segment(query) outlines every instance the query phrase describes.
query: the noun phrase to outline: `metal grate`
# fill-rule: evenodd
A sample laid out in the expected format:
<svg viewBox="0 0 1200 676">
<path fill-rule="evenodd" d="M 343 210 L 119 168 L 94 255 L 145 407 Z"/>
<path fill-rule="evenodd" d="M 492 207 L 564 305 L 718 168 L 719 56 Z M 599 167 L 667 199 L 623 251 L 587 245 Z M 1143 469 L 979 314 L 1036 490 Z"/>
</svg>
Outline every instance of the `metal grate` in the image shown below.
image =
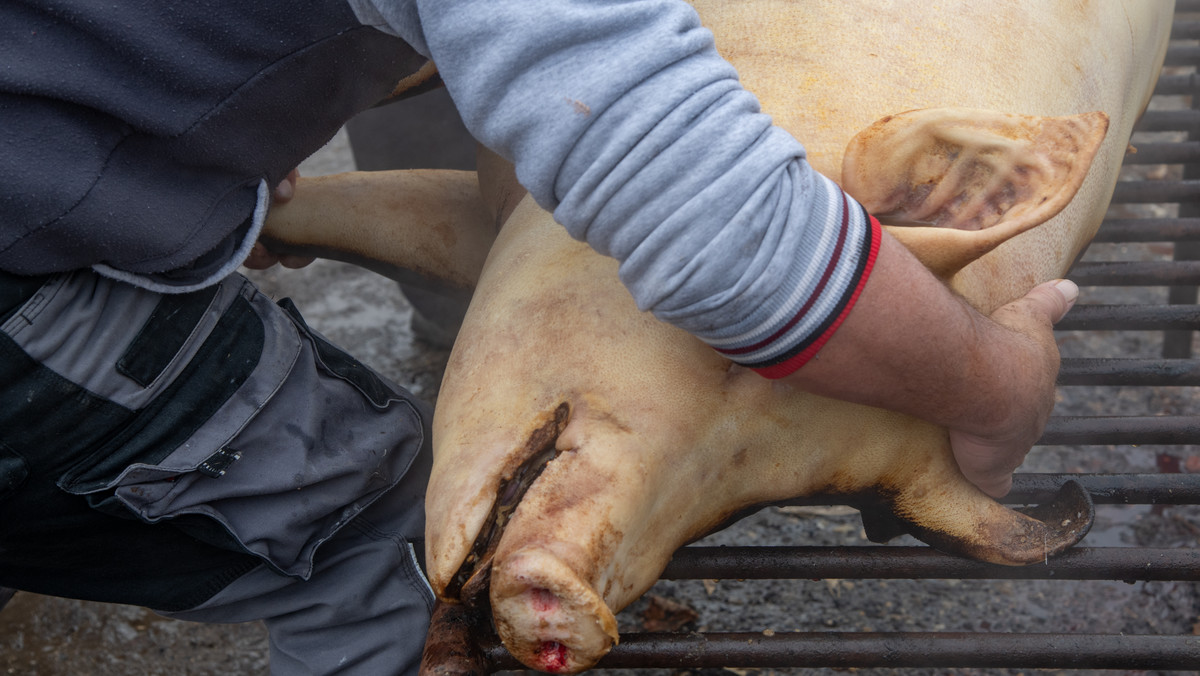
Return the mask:
<svg viewBox="0 0 1200 676">
<path fill-rule="evenodd" d="M 1113 205 L 1161 205 L 1149 215 L 1106 219 L 1095 241 L 1101 243 L 1155 243 L 1174 251 L 1171 260 L 1083 261 L 1068 276 L 1084 287 L 1101 287 L 1083 297 L 1106 299 L 1105 288 L 1168 287 L 1165 303 L 1086 304 L 1076 307 L 1058 327 L 1063 332 L 1163 331 L 1161 358 L 1064 357 L 1059 383 L 1064 388 L 1087 386 L 1150 388 L 1200 386 L 1200 360 L 1190 359 L 1194 331 L 1200 329 L 1200 132 L 1200 18 L 1200 0 L 1180 0 L 1164 73 L 1156 87 L 1156 97 L 1191 97 L 1190 109 L 1149 109 L 1135 130 L 1153 135 L 1127 157 L 1126 166 L 1182 165 L 1182 170 L 1121 181 L 1114 196 Z M 1194 633 L 1174 635 L 1093 634 L 1068 629 L 1046 633 L 931 632 L 766 632 L 760 630 L 734 633 L 622 633 L 621 641 L 597 668 L 752 669 L 807 667 L 858 668 L 882 667 L 1200 670 L 1200 637 Z M 1088 541 L 1045 564 L 1011 569 L 948 556 L 922 546 L 817 547 L 813 546 L 689 546 L 678 551 L 662 578 L 674 580 L 745 579 L 950 579 L 1200 581 L 1200 543 L 1190 548 L 1088 546 Z M 1081 482 L 1098 505 L 1200 505 L 1200 473 L 1134 474 L 1018 474 L 1008 504 L 1044 502 L 1067 478 Z M 1041 445 L 1200 445 L 1200 415 L 1156 412 L 1146 415 L 1101 414 L 1052 418 Z M 522 668 L 493 637 L 480 646 L 495 670 Z"/>
</svg>

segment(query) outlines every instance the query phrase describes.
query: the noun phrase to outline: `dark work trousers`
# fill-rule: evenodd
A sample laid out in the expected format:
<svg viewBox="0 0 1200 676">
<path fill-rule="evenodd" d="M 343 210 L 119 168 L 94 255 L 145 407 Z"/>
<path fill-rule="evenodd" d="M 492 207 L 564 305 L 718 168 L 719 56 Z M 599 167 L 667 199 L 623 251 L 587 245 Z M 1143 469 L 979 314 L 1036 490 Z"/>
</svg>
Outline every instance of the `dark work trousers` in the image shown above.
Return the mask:
<svg viewBox="0 0 1200 676">
<path fill-rule="evenodd" d="M 265 620 L 270 636 L 273 674 L 415 674 L 434 598 L 416 558 L 422 540 L 424 492 L 430 466 L 428 407 L 310 331 L 288 300 L 276 305 L 237 274 L 206 290 L 180 295 L 159 295 L 84 270 L 40 279 L 0 274 L 0 586 L 80 599 L 142 605 L 172 617 L 209 622 Z"/>
</svg>

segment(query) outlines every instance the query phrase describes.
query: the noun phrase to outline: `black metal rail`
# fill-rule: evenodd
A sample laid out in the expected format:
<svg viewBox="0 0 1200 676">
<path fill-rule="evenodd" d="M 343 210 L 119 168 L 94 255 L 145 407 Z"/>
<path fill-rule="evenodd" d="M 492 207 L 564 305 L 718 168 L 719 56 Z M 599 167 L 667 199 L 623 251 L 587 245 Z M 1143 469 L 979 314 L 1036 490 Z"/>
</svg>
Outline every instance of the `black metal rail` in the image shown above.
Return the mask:
<svg viewBox="0 0 1200 676">
<path fill-rule="evenodd" d="M 792 632 L 786 633 L 693 633 L 667 636 L 652 634 L 628 634 L 600 663 L 601 668 L 615 669 L 654 666 L 679 669 L 736 667 L 751 668 L 810 667 L 857 668 L 884 667 L 1072 669 L 1196 670 L 1200 662 L 1200 636 L 1134 636 L 1111 634 L 1027 634 L 920 632 L 877 633 L 873 632 Z M 486 655 L 498 669 L 516 669 L 522 667 L 496 642 L 483 646 Z"/>
<path fill-rule="evenodd" d="M 1104 547 L 1100 548 L 1075 547 L 1043 563 L 1026 566 L 1004 566 L 944 555 L 924 546 L 782 547 L 687 547 L 677 553 L 662 575 L 663 579 L 1024 579 L 1200 581 L 1200 550 L 1186 549 Z"/>
</svg>

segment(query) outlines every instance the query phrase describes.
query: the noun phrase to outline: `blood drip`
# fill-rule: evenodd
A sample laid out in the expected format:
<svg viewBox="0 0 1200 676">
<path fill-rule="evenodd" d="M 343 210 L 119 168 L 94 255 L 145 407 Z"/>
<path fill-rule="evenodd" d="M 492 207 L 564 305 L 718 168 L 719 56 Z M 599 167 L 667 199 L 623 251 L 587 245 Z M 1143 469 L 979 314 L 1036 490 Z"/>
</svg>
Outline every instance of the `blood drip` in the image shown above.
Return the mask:
<svg viewBox="0 0 1200 676">
<path fill-rule="evenodd" d="M 547 641 L 540 646 L 537 651 L 537 656 L 540 670 L 552 673 L 557 673 L 562 671 L 566 668 L 567 662 L 567 647 L 555 641 Z"/>
</svg>

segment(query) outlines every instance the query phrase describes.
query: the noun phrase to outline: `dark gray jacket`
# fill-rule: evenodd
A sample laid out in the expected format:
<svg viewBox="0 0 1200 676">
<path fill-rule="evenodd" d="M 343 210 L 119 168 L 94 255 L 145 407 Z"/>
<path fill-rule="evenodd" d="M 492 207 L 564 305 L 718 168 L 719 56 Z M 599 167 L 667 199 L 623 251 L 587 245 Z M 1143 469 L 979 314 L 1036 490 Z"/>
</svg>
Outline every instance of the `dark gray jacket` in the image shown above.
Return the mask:
<svg viewBox="0 0 1200 676">
<path fill-rule="evenodd" d="M 122 272 L 181 289 L 214 281 L 237 265 L 256 237 L 270 187 L 332 136 L 349 117 L 384 98 L 401 79 L 426 61 L 402 40 L 360 23 L 344 0 L 301 0 L 283 5 L 242 0 L 193 0 L 178 2 L 72 0 L 68 2 L 0 2 L 0 269 L 19 274 L 38 274 L 90 267 L 119 276 Z"/>
</svg>

